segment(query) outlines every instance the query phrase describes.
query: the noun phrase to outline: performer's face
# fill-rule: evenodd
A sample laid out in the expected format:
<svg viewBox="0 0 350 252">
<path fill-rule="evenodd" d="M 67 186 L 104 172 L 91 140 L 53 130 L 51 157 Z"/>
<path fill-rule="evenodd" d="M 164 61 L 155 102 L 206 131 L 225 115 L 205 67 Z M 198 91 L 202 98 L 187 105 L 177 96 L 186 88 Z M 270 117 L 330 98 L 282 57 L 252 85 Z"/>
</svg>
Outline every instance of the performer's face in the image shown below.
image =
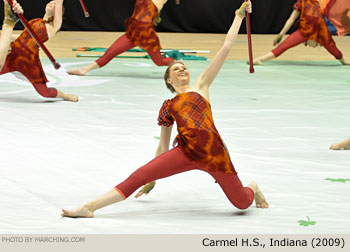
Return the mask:
<svg viewBox="0 0 350 252">
<path fill-rule="evenodd" d="M 179 85 L 184 84 L 189 84 L 189 81 L 190 77 L 189 72 L 187 69 L 186 65 L 182 63 L 175 63 L 170 69 L 170 71 L 168 83 L 172 84 L 173 86 L 179 84 Z"/>
</svg>

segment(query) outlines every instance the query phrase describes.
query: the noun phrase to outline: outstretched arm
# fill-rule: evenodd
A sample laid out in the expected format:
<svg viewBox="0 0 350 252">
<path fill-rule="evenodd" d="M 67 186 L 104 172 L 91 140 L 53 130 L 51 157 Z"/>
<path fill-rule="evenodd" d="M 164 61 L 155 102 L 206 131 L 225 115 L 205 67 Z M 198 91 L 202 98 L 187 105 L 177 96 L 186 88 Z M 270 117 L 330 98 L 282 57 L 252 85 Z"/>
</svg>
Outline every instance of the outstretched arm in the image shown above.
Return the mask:
<svg viewBox="0 0 350 252">
<path fill-rule="evenodd" d="M 169 149 L 171 134 L 173 126 L 165 127 L 167 126 L 161 126 L 161 131 L 159 144 L 156 153 L 156 157 L 168 151 Z"/>
<path fill-rule="evenodd" d="M 220 70 L 236 39 L 244 16 L 246 8 L 248 12 L 251 12 L 251 1 L 246 1 L 248 2 L 244 2 L 239 10 L 237 10 L 236 15 L 232 24 L 227 34 L 223 45 L 216 54 L 211 62 L 205 70 L 198 77 L 194 86 L 194 89 L 197 89 L 201 94 L 205 96 L 205 98 L 209 99 L 209 87 L 214 80 Z"/>
<path fill-rule="evenodd" d="M 156 151 L 156 157 L 168 151 L 169 149 L 171 135 L 172 129 L 173 126 L 165 127 L 166 126 L 161 126 L 161 132 L 160 139 L 158 147 Z M 152 181 L 145 185 L 135 196 L 135 198 L 137 198 L 144 194 L 148 194 L 153 188 L 155 184 L 155 181 Z"/>
<path fill-rule="evenodd" d="M 11 37 L 11 42 L 15 41 L 20 35 L 21 34 L 12 34 Z"/>
<path fill-rule="evenodd" d="M 47 31 L 49 39 L 50 38 L 54 36 L 60 29 L 62 25 L 62 17 L 63 13 L 62 12 L 63 0 L 55 0 L 55 10 L 53 24 L 52 26 L 47 26 Z"/>
<path fill-rule="evenodd" d="M 273 43 L 274 46 L 280 43 L 281 40 L 283 36 L 284 35 L 286 34 L 295 22 L 295 21 L 299 16 L 300 12 L 297 10 L 295 8 L 286 22 L 284 26 L 280 32 L 277 36 Z"/>
<path fill-rule="evenodd" d="M 18 20 L 19 20 L 17 16 L 13 13 L 17 13 L 22 14 L 23 10 L 19 3 L 18 3 L 14 0 L 13 3 L 13 8 L 9 5 L 7 1 L 4 1 L 4 21 L 1 32 L 0 41 L 0 71 L 1 71 L 4 65 L 10 46 L 12 36 L 13 28 Z"/>
</svg>

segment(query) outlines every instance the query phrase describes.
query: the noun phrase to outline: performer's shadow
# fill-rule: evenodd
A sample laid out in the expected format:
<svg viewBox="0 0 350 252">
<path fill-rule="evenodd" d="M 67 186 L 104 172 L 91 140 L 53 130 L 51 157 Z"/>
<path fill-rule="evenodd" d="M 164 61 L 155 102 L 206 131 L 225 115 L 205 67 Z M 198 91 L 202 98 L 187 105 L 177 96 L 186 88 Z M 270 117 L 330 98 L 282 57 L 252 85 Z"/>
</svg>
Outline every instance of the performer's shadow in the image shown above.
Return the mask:
<svg viewBox="0 0 350 252">
<path fill-rule="evenodd" d="M 153 79 L 162 80 L 163 78 L 163 74 L 161 73 L 153 73 L 145 74 L 136 72 L 132 72 L 124 73 L 115 71 L 113 72 L 109 72 L 103 71 L 105 72 L 97 72 L 85 75 L 87 77 L 114 77 L 132 79 Z"/>
<path fill-rule="evenodd" d="M 0 104 L 1 102 L 12 103 L 34 103 L 32 104 L 39 103 L 37 104 L 44 103 L 60 102 L 63 100 L 42 100 L 33 98 L 17 97 L 10 97 L 0 96 Z"/>
<path fill-rule="evenodd" d="M 292 66 L 310 66 L 315 67 L 313 66 L 322 67 L 336 67 L 343 66 L 342 64 L 336 61 L 290 61 L 276 60 L 272 60 L 270 61 L 264 62 L 264 65 L 269 66 Z"/>
<path fill-rule="evenodd" d="M 123 212 L 107 214 L 98 214 L 93 217 L 96 218 L 107 218 L 105 219 L 112 218 L 128 217 L 132 216 L 135 217 L 154 216 L 158 216 L 173 215 L 174 217 L 183 216 L 197 218 L 226 218 L 251 216 L 252 212 L 248 209 L 243 211 L 236 209 L 219 209 L 197 208 L 191 207 L 187 208 L 173 208 L 165 209 L 167 208 L 159 209 L 152 209 L 134 210 Z"/>
</svg>

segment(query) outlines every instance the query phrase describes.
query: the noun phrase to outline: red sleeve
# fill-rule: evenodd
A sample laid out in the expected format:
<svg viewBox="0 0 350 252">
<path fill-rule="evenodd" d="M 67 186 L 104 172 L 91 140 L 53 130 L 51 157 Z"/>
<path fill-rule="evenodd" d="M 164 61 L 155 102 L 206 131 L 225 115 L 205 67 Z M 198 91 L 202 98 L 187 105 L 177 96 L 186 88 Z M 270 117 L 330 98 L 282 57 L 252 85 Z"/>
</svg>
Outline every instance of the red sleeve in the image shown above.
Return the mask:
<svg viewBox="0 0 350 252">
<path fill-rule="evenodd" d="M 174 120 L 170 113 L 169 112 L 169 106 L 170 100 L 165 100 L 159 112 L 158 121 L 158 125 L 163 126 L 169 127 L 169 126 L 173 125 L 174 121 Z"/>
</svg>

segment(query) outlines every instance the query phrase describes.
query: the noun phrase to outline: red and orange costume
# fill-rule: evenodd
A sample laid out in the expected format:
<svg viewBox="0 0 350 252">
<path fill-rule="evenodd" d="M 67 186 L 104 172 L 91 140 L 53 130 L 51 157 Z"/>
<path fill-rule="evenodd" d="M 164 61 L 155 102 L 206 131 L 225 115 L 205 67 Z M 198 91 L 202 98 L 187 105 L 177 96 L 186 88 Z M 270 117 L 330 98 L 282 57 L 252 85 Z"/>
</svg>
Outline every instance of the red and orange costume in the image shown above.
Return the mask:
<svg viewBox="0 0 350 252">
<path fill-rule="evenodd" d="M 170 126 L 176 121 L 177 125 L 178 134 L 174 142 L 174 147 L 177 143 L 181 148 L 187 157 L 207 171 L 219 171 L 227 173 L 236 173 L 224 144 L 214 124 L 211 111 L 211 107 L 208 101 L 196 92 L 186 92 L 188 93 L 183 93 L 170 100 L 165 101 L 160 112 L 159 125 Z"/>
<path fill-rule="evenodd" d="M 276 58 L 285 51 L 308 40 L 313 40 L 319 43 L 337 59 L 341 59 L 343 55 L 335 45 L 335 43 L 327 26 L 323 17 L 323 14 L 319 4 L 318 0 L 299 0 L 295 3 L 294 8 L 300 12 L 300 17 L 298 30 L 293 33 L 282 43 L 276 48 L 272 52 Z"/>
<path fill-rule="evenodd" d="M 183 172 L 196 169 L 208 172 L 217 181 L 232 204 L 238 208 L 243 209 L 247 208 L 252 204 L 254 197 L 254 192 L 249 188 L 242 185 L 232 164 L 227 150 L 214 124 L 212 116 L 211 107 L 208 101 L 196 92 L 188 92 L 179 94 L 172 99 L 165 101 L 159 113 L 158 124 L 164 126 L 172 126 L 175 120 L 177 123 L 178 134 L 175 140 L 177 146 L 171 150 L 158 156 L 150 162 L 133 173 L 123 182 L 115 187 L 125 198 L 129 197 L 133 192 L 143 185 L 149 182 Z"/>
<path fill-rule="evenodd" d="M 155 31 L 153 24 L 153 20 L 157 17 L 159 13 L 157 8 L 152 1 L 148 0 L 138 0 L 135 5 L 134 10 L 132 17 L 126 19 L 125 24 L 127 28 L 126 33 L 127 37 L 133 42 L 135 46 L 139 46 L 146 51 L 151 51 L 155 52 L 160 51 L 161 47 L 160 44 L 159 39 Z"/>
<path fill-rule="evenodd" d="M 165 66 L 169 64 L 174 61 L 172 58 L 163 58 L 160 53 L 161 46 L 157 35 L 153 25 L 153 20 L 159 15 L 157 7 L 154 4 L 152 0 L 136 0 L 132 17 L 126 19 L 125 24 L 127 26 L 126 33 L 115 41 L 109 48 L 103 56 L 95 62 L 101 67 L 105 65 L 116 56 L 138 45 L 148 53 L 155 64 L 159 66 Z"/>
<path fill-rule="evenodd" d="M 31 36 L 25 28 L 21 34 L 15 41 L 11 43 L 11 51 L 7 56 L 6 61 L 3 68 L 0 73 L 1 74 L 17 71 L 23 74 L 32 84 L 39 94 L 45 97 L 57 97 L 57 90 L 54 88 L 47 88 L 46 84 L 48 81 L 46 77 L 40 61 L 39 54 L 39 48 L 35 41 Z M 29 21 L 29 24 L 36 33 L 42 42 L 46 42 L 48 39 L 48 35 L 46 29 L 45 22 L 40 18 Z"/>
</svg>

